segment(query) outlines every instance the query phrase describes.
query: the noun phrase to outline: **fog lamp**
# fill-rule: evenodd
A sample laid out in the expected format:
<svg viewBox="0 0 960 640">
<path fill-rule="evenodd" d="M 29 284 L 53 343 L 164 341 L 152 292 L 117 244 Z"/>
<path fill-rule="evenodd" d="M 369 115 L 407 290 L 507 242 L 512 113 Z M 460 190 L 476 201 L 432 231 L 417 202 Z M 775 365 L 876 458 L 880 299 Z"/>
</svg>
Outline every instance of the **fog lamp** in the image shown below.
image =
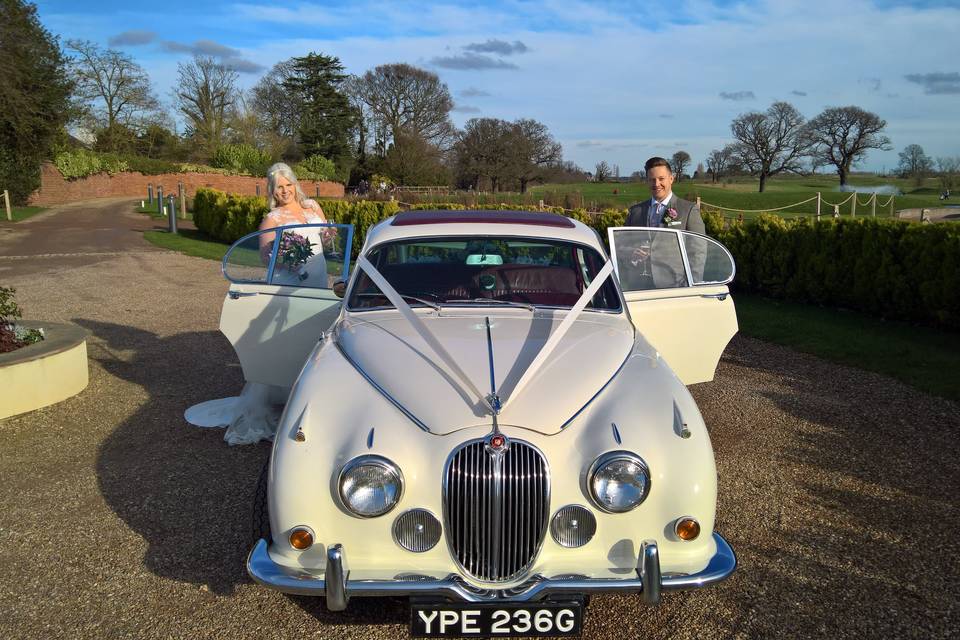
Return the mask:
<svg viewBox="0 0 960 640">
<path fill-rule="evenodd" d="M 700 527 L 699 523 L 695 518 L 688 516 L 684 516 L 676 521 L 674 528 L 675 533 L 681 540 L 688 541 L 696 539 L 700 533 Z"/>
<path fill-rule="evenodd" d="M 576 548 L 587 544 L 592 538 L 596 531 L 596 519 L 588 509 L 579 505 L 568 505 L 558 510 L 551 521 L 550 527 L 551 535 L 557 543 L 566 548 Z"/>
<path fill-rule="evenodd" d="M 289 539 L 290 545 L 294 548 L 301 551 L 308 549 L 313 545 L 314 539 L 313 531 L 306 527 L 297 527 L 290 532 Z"/>
</svg>

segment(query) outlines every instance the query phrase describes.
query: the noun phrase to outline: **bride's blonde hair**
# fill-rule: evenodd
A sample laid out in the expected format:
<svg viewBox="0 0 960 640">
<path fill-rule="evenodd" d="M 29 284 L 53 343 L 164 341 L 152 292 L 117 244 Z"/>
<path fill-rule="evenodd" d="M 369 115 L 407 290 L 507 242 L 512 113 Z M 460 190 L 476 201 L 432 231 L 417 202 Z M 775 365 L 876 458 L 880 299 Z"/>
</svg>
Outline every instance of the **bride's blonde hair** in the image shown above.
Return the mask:
<svg viewBox="0 0 960 640">
<path fill-rule="evenodd" d="M 285 163 L 279 162 L 272 165 L 267 171 L 267 189 L 269 205 L 271 210 L 277 207 L 277 203 L 275 197 L 275 193 L 277 178 L 282 176 L 294 185 L 298 203 L 303 207 L 307 198 L 300 186 L 297 177 L 291 168 Z"/>
</svg>

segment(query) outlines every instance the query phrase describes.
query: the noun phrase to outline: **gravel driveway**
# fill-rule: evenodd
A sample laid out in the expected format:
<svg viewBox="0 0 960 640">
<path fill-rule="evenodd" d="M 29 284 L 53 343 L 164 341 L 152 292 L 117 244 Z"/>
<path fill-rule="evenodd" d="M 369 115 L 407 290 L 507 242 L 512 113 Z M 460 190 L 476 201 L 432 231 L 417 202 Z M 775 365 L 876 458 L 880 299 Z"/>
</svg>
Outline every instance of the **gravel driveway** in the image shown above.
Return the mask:
<svg viewBox="0 0 960 640">
<path fill-rule="evenodd" d="M 90 330 L 90 385 L 82 394 L 51 407 L 0 421 L 0 638 L 342 638 L 405 638 L 407 611 L 403 601 L 354 599 L 345 613 L 329 614 L 320 600 L 282 595 L 254 585 L 244 572 L 250 502 L 257 473 L 269 453 L 269 444 L 228 448 L 220 431 L 191 428 L 181 419 L 184 409 L 197 402 L 238 393 L 243 379 L 231 347 L 216 329 L 226 284 L 214 262 L 156 250 L 136 236 L 156 223 L 131 213 L 132 204 L 114 201 L 66 208 L 0 233 L 0 284 L 18 287 L 17 298 L 29 318 L 74 322 Z M 694 592 L 665 594 L 661 607 L 646 608 L 633 596 L 594 596 L 586 618 L 584 638 L 738 638 L 805 637 L 943 638 L 960 636 L 960 551 L 953 526 L 958 520 L 960 406 L 880 376 L 832 364 L 776 346 L 737 337 L 729 347 L 713 382 L 691 388 L 711 430 L 719 474 L 718 527 L 737 551 L 741 565 L 731 579 L 719 586 Z M 64 248 L 61 237 L 83 238 L 94 227 L 115 240 Z"/>
</svg>

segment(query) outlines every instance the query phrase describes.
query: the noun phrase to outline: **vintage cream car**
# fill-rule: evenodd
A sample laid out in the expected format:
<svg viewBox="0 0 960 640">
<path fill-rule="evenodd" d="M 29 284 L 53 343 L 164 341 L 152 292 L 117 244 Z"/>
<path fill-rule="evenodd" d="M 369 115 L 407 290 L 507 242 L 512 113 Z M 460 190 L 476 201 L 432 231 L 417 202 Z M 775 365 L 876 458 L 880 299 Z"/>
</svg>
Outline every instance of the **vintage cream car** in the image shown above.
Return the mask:
<svg viewBox="0 0 960 640">
<path fill-rule="evenodd" d="M 554 214 L 501 211 L 405 212 L 371 227 L 354 268 L 349 263 L 349 227 L 333 225 L 347 242 L 331 242 L 321 284 L 283 263 L 284 239 L 274 237 L 268 268 L 262 267 L 263 244 L 255 234 L 238 242 L 223 261 L 230 284 L 220 328 L 233 343 L 247 380 L 291 389 L 254 506 L 258 537 L 246 567 L 259 584 L 288 593 L 324 596 L 330 610 L 343 610 L 352 596 L 410 596 L 413 635 L 578 634 L 585 594 L 624 591 L 656 604 L 662 591 L 700 587 L 723 580 L 736 569 L 735 553 L 714 529 L 717 477 L 709 434 L 686 385 L 711 380 L 721 353 L 738 327 L 727 287 L 735 269 L 727 249 L 707 237 L 670 229 L 610 228 L 611 261 L 598 234 L 582 223 Z"/>
</svg>

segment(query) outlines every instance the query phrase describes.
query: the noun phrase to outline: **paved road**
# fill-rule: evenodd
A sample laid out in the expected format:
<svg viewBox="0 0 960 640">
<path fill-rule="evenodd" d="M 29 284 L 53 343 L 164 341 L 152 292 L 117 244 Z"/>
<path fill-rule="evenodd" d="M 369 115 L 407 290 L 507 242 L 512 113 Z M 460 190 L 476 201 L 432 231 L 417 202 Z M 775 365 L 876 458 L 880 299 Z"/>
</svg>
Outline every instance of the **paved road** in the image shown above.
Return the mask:
<svg viewBox="0 0 960 640">
<path fill-rule="evenodd" d="M 192 428 L 182 421 L 182 410 L 197 402 L 238 392 L 242 378 L 231 348 L 216 330 L 225 285 L 214 262 L 151 249 L 136 234 L 153 223 L 128 215 L 118 203 L 63 210 L 31 224 L 48 235 L 70 227 L 77 212 L 118 239 L 121 254 L 71 265 L 58 258 L 0 259 L 0 283 L 15 286 L 28 317 L 74 322 L 90 329 L 90 387 L 76 398 L 0 423 L 0 638 L 394 638 L 406 636 L 405 603 L 391 599 L 354 600 L 346 612 L 331 615 L 319 600 L 285 596 L 254 585 L 243 573 L 249 510 L 255 477 L 270 450 L 268 445 L 228 448 L 219 432 Z M 960 550 L 953 525 L 958 519 L 960 405 L 919 392 L 894 381 L 752 340 L 736 338 L 721 363 L 716 381 L 692 388 L 715 442 L 720 483 L 718 527 L 737 549 L 741 566 L 728 582 L 704 591 L 666 594 L 662 606 L 650 609 L 628 596 L 595 596 L 587 612 L 585 638 L 949 638 L 960 634 Z M 92 254 L 110 247 L 92 242 L 86 245 Z M 18 252 L 42 251 L 20 242 Z"/>
</svg>

